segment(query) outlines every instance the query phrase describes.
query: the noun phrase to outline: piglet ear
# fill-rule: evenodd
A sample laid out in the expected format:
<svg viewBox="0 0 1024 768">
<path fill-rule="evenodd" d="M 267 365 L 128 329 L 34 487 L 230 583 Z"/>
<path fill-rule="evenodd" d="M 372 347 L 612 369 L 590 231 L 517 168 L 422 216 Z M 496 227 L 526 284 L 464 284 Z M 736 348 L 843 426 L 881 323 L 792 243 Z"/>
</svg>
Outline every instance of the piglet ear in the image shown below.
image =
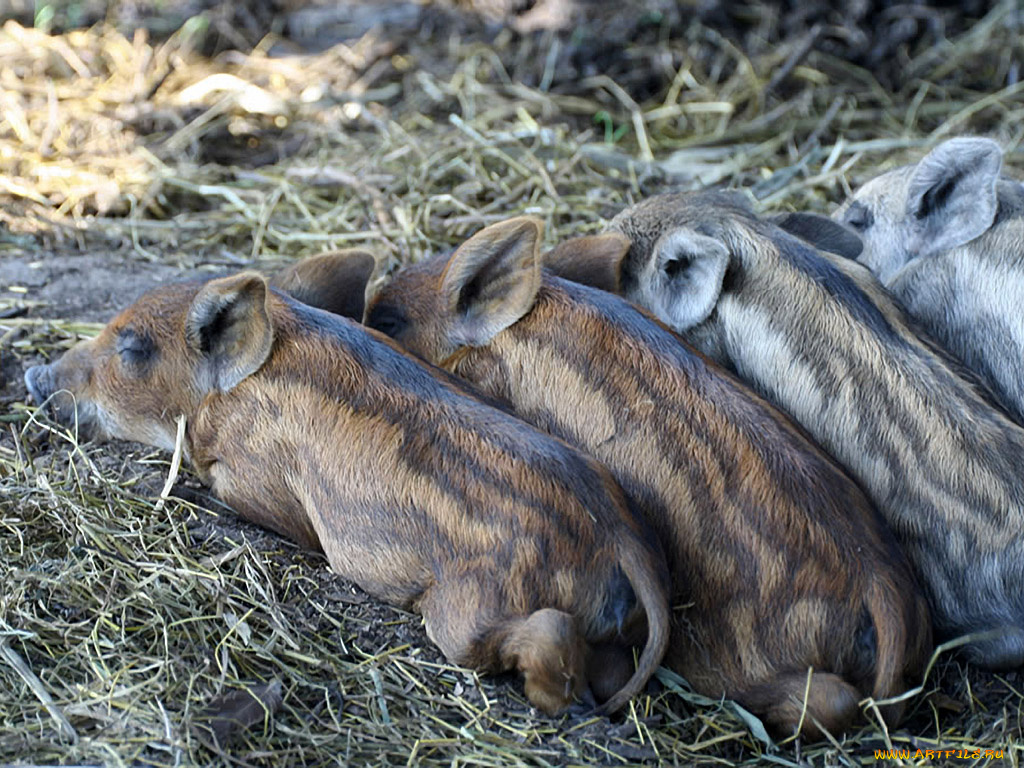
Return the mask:
<svg viewBox="0 0 1024 768">
<path fill-rule="evenodd" d="M 449 261 L 442 279 L 441 292 L 454 319 L 451 328 L 451 341 L 456 344 L 479 346 L 486 344 L 497 334 L 520 319 L 532 308 L 541 284 L 539 246 L 542 234 L 542 222 L 531 217 L 519 217 L 486 227 L 468 240 L 456 250 Z"/>
<path fill-rule="evenodd" d="M 912 230 L 910 253 L 924 256 L 960 246 L 979 236 L 991 226 L 997 213 L 996 184 L 999 177 L 1002 155 L 999 145 L 992 140 L 979 138 L 959 138 L 949 140 L 937 146 L 916 165 L 909 183 L 905 216 Z"/>
<path fill-rule="evenodd" d="M 348 249 L 306 257 L 293 263 L 271 278 L 269 285 L 310 306 L 338 315 L 359 320 L 363 317 L 366 287 L 374 271 L 376 263 L 373 255 L 360 249 Z"/>
<path fill-rule="evenodd" d="M 619 233 L 605 233 L 597 235 L 577 237 L 562 242 L 543 256 L 543 265 L 558 277 L 613 293 L 619 293 L 621 289 L 621 277 L 623 262 L 631 247 L 631 242 L 626 236 Z"/>
<path fill-rule="evenodd" d="M 814 213 L 792 212 L 769 217 L 777 226 L 809 243 L 820 250 L 830 252 L 849 259 L 856 259 L 863 250 L 863 241 L 852 229 L 832 219 Z"/>
<path fill-rule="evenodd" d="M 684 332 L 705 321 L 716 306 L 722 290 L 724 277 L 730 260 L 730 252 L 723 242 L 686 228 L 677 228 L 664 234 L 655 244 L 650 262 L 641 269 L 639 284 L 640 303 L 650 309 L 661 319 L 679 332 Z"/>
<path fill-rule="evenodd" d="M 244 272 L 237 275 L 210 281 L 198 293 L 189 310 L 186 320 L 185 331 L 187 344 L 201 357 L 199 384 L 202 390 L 229 391 L 241 381 L 258 370 L 269 356 L 273 341 L 273 331 L 268 308 L 268 288 L 265 279 L 255 272 Z"/>
</svg>

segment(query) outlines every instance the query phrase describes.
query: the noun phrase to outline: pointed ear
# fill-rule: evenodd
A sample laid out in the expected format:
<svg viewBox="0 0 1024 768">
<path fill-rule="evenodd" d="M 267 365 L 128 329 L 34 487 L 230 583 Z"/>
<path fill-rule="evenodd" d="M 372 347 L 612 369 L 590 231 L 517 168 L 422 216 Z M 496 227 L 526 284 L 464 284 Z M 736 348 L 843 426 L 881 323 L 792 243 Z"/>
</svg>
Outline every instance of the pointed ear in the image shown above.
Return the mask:
<svg viewBox="0 0 1024 768">
<path fill-rule="evenodd" d="M 596 235 L 572 238 L 561 243 L 544 255 L 542 264 L 558 277 L 613 293 L 619 293 L 621 288 L 621 272 L 623 261 L 629 252 L 631 243 L 627 237 L 619 233 L 605 233 Z"/>
<path fill-rule="evenodd" d="M 362 319 L 364 308 L 366 286 L 374 271 L 376 263 L 373 255 L 360 249 L 347 249 L 307 257 L 293 263 L 271 278 L 270 286 L 282 291 L 298 301 L 334 314 L 358 320 Z"/>
<path fill-rule="evenodd" d="M 957 138 L 940 144 L 921 160 L 915 168 L 908 187 L 906 218 L 912 230 L 909 252 L 923 256 L 956 247 L 976 238 L 992 225 L 997 211 L 996 185 L 1000 171 L 1002 152 L 997 142 L 979 138 Z"/>
<path fill-rule="evenodd" d="M 273 330 L 267 305 L 269 293 L 265 279 L 255 272 L 244 272 L 237 275 L 211 281 L 202 288 L 193 301 L 186 318 L 185 332 L 187 344 L 201 357 L 200 384 L 203 389 L 228 391 L 260 368 L 270 354 L 273 340 Z"/>
<path fill-rule="evenodd" d="M 456 343 L 478 346 L 486 344 L 497 334 L 517 321 L 532 308 L 541 282 L 539 248 L 542 232 L 542 222 L 531 217 L 520 217 L 486 227 L 468 240 L 456 250 L 449 261 L 442 279 L 441 291 L 454 318 L 451 340 Z"/>
<path fill-rule="evenodd" d="M 725 245 L 718 240 L 684 228 L 677 228 L 666 233 L 655 244 L 651 260 L 642 272 L 640 283 L 642 292 L 647 294 L 642 302 L 655 311 L 656 315 L 680 332 L 690 329 L 707 319 L 718 301 L 730 255 Z"/>
<path fill-rule="evenodd" d="M 839 222 L 817 214 L 801 212 L 792 212 L 769 217 L 777 226 L 809 243 L 820 250 L 830 252 L 849 259 L 856 259 L 863 250 L 863 241 L 853 230 Z"/>
</svg>

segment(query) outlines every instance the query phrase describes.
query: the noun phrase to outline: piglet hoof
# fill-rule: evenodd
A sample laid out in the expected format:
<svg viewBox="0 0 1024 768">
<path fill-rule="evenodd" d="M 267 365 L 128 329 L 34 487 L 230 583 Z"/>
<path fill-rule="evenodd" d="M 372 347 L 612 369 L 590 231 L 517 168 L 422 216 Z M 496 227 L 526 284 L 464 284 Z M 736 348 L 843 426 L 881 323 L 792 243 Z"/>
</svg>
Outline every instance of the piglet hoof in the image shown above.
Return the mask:
<svg viewBox="0 0 1024 768">
<path fill-rule="evenodd" d="M 575 701 L 571 704 L 566 712 L 570 720 L 575 721 L 587 720 L 600 715 L 597 703 L 592 694 L 588 689 L 584 689 L 579 700 Z"/>
<path fill-rule="evenodd" d="M 510 633 L 504 647 L 504 656 L 517 667 L 524 677 L 526 695 L 534 706 L 550 715 L 555 715 L 565 710 L 586 687 L 586 651 L 573 616 L 554 609 L 542 609 L 530 615 Z"/>
</svg>

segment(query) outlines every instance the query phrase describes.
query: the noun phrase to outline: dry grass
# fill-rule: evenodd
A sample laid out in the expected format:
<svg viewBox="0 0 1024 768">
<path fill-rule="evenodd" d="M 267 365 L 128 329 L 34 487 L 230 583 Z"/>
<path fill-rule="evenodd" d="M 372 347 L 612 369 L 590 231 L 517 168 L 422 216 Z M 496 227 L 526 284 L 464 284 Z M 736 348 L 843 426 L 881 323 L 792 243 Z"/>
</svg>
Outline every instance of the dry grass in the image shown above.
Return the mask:
<svg viewBox="0 0 1024 768">
<path fill-rule="evenodd" d="M 53 36 L 8 22 L 0 33 L 0 259 L 33 261 L 53 252 L 108 252 L 114 263 L 140 260 L 192 267 L 284 260 L 346 244 L 366 245 L 396 265 L 457 241 L 486 223 L 527 211 L 546 220 L 548 240 L 595 229 L 629 201 L 665 188 L 719 184 L 748 188 L 764 206 L 827 211 L 851 183 L 907 159 L 946 135 L 982 132 L 1003 142 L 1011 172 L 1019 169 L 1024 89 L 1015 76 L 1023 52 L 1016 4 L 1004 3 L 947 45 L 907 53 L 901 91 L 885 90 L 870 72 L 789 41 L 748 54 L 698 22 L 622 48 L 621 57 L 657 71 L 665 86 L 637 103 L 635 82 L 602 75 L 559 79 L 564 37 L 465 34 L 458 45 L 445 38 L 392 41 L 380 30 L 314 55 L 270 56 L 287 44 L 267 38 L 253 53 L 201 57 L 204 16 L 159 43 L 102 26 Z M 0 370 L 10 379 L 0 401 L 0 518 L 0 763 L 110 765 L 525 764 L 873 765 L 875 748 L 999 749 L 1003 759 L 911 758 L 907 764 L 1016 765 L 1022 760 L 1021 678 L 968 671 L 944 655 L 912 702 L 913 716 L 896 732 L 871 724 L 835 743 L 770 745 L 733 705 L 696 698 L 668 672 L 620 721 L 543 717 L 530 710 L 516 681 L 479 677 L 445 663 L 427 641 L 417 618 L 377 604 L 328 574 L 323 560 L 231 518 L 182 471 L 168 503 L 156 503 L 169 471 L 168 456 L 132 445 L 84 445 L 25 406 L 20 370 L 98 329 L 40 304 L 31 291 L 0 296 Z M 230 728 L 214 715 L 235 709 L 250 728 Z"/>
</svg>

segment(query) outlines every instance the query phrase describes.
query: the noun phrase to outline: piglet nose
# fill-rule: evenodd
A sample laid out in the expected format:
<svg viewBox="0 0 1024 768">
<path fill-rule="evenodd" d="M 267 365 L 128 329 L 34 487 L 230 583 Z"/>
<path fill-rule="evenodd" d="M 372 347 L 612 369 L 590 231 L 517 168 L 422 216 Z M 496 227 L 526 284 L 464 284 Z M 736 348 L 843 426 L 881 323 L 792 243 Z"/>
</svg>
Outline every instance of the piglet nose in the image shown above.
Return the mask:
<svg viewBox="0 0 1024 768">
<path fill-rule="evenodd" d="M 51 393 L 52 388 L 50 384 L 51 377 L 50 366 L 46 365 L 36 365 L 26 370 L 24 377 L 25 383 L 32 398 L 37 404 L 42 404 Z"/>
</svg>

